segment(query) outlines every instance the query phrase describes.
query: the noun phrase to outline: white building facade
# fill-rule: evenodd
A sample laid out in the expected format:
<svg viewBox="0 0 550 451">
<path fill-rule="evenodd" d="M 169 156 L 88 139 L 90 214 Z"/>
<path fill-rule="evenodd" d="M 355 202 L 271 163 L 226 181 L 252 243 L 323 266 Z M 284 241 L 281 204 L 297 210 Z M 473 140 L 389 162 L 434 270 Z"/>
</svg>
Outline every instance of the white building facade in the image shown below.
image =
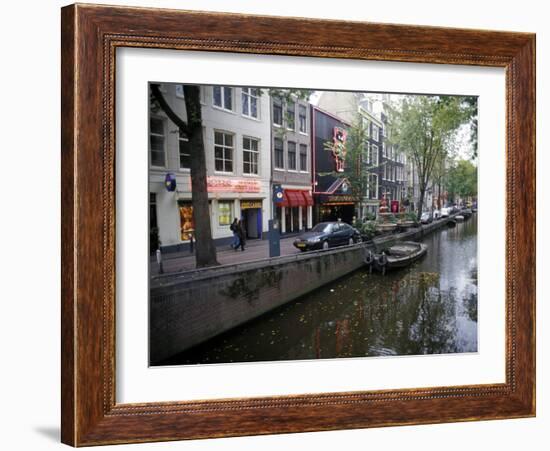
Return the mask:
<svg viewBox="0 0 550 451">
<path fill-rule="evenodd" d="M 269 96 L 256 88 L 216 86 L 201 86 L 203 137 L 206 157 L 208 193 L 212 235 L 217 243 L 229 242 L 232 236 L 230 225 L 234 218 L 242 219 L 248 239 L 260 239 L 268 229 L 268 220 L 271 216 L 271 151 L 270 146 L 271 132 Z M 156 228 L 163 251 L 183 249 L 193 237 L 194 227 L 189 164 L 192 152 L 184 135 L 180 134 L 178 128 L 166 115 L 162 109 L 151 107 L 149 125 L 149 172 L 150 228 Z M 161 91 L 172 109 L 182 118 L 187 118 L 182 84 L 162 84 Z M 170 192 L 166 189 L 165 178 L 168 173 L 176 177 L 176 191 Z"/>
</svg>

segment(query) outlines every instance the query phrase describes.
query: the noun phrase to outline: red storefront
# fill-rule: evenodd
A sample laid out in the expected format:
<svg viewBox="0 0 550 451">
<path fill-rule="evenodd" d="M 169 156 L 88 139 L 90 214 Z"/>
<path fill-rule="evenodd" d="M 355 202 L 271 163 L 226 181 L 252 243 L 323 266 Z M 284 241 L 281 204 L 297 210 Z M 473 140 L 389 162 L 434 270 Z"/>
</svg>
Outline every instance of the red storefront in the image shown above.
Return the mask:
<svg viewBox="0 0 550 451">
<path fill-rule="evenodd" d="M 276 214 L 281 224 L 281 233 L 298 232 L 302 230 L 311 228 L 312 208 L 314 202 L 310 191 L 293 189 L 284 189 L 284 194 L 283 201 L 277 204 Z"/>
</svg>

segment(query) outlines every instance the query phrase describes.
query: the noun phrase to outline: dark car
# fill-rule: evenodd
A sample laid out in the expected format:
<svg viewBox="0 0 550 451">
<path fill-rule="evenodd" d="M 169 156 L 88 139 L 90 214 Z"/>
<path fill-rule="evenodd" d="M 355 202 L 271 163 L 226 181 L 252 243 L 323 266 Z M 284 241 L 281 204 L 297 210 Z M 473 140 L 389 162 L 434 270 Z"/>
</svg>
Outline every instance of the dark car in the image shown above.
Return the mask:
<svg viewBox="0 0 550 451">
<path fill-rule="evenodd" d="M 318 224 L 309 231 L 300 235 L 294 242 L 294 246 L 303 251 L 315 249 L 327 249 L 331 247 L 343 245 L 350 245 L 360 241 L 360 233 L 354 228 L 347 223 L 339 222 L 323 222 Z"/>
</svg>

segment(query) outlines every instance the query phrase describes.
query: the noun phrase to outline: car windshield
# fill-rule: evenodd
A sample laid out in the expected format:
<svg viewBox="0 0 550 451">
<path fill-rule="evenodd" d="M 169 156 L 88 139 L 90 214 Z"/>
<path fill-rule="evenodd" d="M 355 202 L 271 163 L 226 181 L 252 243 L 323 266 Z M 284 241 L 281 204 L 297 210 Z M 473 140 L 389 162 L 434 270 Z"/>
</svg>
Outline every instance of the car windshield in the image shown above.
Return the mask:
<svg viewBox="0 0 550 451">
<path fill-rule="evenodd" d="M 322 232 L 326 233 L 331 232 L 333 224 L 329 223 L 319 223 L 310 230 L 313 232 Z"/>
</svg>

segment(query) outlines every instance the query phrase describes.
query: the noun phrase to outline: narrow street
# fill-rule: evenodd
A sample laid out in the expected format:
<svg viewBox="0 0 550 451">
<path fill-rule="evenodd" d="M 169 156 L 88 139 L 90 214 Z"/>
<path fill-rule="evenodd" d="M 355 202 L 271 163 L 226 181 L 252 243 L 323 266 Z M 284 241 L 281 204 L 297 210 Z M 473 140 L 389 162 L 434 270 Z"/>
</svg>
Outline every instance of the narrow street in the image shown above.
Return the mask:
<svg viewBox="0 0 550 451">
<path fill-rule="evenodd" d="M 269 240 L 248 240 L 244 252 L 240 249 L 235 251 L 227 245 L 217 247 L 217 256 L 219 264 L 230 264 L 241 263 L 263 259 L 269 257 Z M 163 254 L 163 265 L 164 273 L 169 273 L 195 270 L 195 256 L 188 251 L 182 252 Z M 281 256 L 296 254 L 301 252 L 291 244 L 297 236 L 283 237 L 280 243 Z M 150 260 L 150 275 L 157 275 L 159 272 L 159 267 L 156 260 L 153 256 Z"/>
</svg>

